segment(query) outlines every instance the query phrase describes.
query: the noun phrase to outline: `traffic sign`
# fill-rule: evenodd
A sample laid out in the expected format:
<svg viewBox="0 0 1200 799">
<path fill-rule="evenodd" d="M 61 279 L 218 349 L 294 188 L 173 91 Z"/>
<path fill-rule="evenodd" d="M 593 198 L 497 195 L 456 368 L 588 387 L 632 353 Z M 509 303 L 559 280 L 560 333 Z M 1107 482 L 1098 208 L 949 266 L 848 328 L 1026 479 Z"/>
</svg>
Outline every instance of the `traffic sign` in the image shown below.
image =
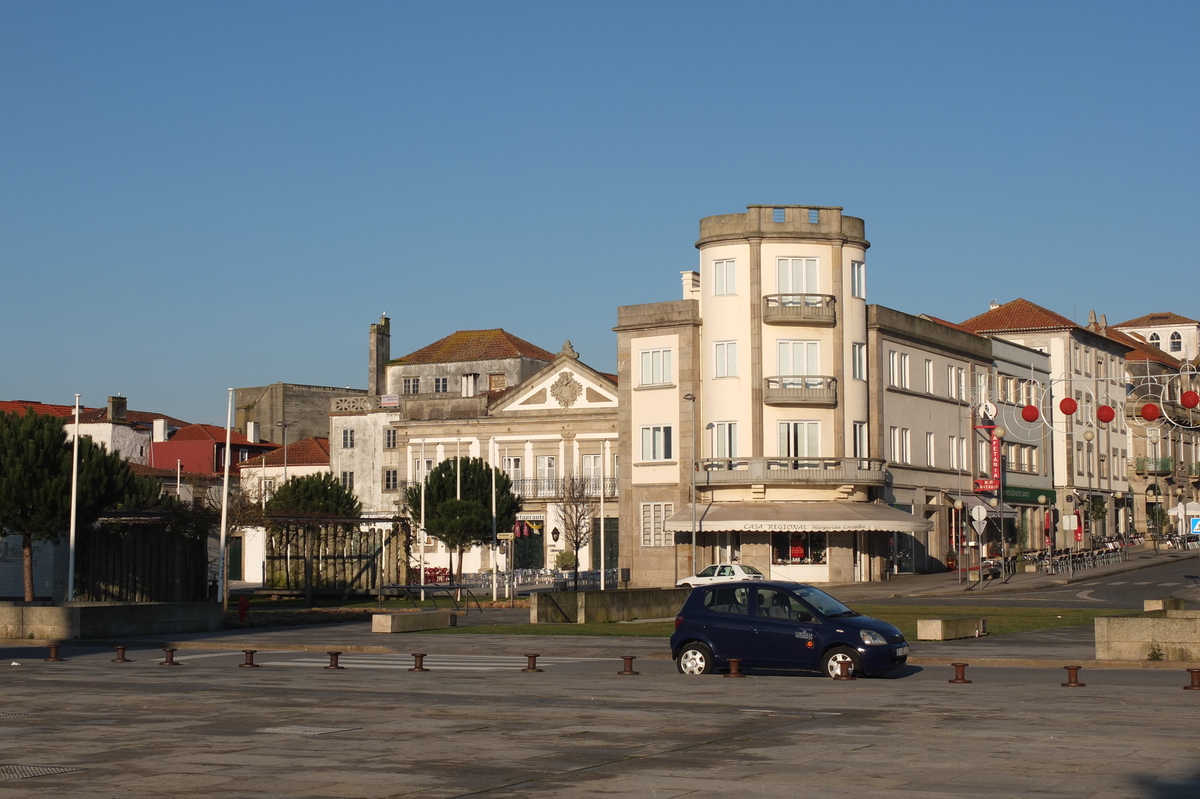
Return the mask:
<svg viewBox="0 0 1200 799">
<path fill-rule="evenodd" d="M 981 505 L 976 505 L 971 510 L 971 518 L 977 522 L 982 522 L 986 520 L 988 513 L 986 508 Z"/>
<path fill-rule="evenodd" d="M 501 532 L 497 533 L 497 539 L 505 541 L 514 539 L 514 533 L 510 531 L 505 532 Z"/>
<path fill-rule="evenodd" d="M 1200 534 L 1200 518 L 1192 518 L 1191 523 L 1190 532 L 1193 534 Z"/>
<path fill-rule="evenodd" d="M 977 519 L 972 521 L 972 525 L 976 532 L 978 534 L 982 535 L 985 529 L 987 524 L 986 519 Z"/>
</svg>

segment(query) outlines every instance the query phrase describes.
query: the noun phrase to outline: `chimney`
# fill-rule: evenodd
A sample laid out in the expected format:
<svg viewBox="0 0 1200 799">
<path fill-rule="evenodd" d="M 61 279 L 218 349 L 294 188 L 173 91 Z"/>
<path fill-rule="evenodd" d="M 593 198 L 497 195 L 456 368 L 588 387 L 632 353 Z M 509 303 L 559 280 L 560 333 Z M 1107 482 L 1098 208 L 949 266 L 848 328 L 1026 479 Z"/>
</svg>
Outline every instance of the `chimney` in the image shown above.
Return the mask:
<svg viewBox="0 0 1200 799">
<path fill-rule="evenodd" d="M 700 273 L 695 271 L 681 271 L 683 294 L 683 300 L 691 299 L 700 300 Z"/>
<path fill-rule="evenodd" d="M 380 316 L 380 323 L 371 325 L 369 337 L 369 355 L 370 363 L 368 379 L 368 394 L 374 396 L 378 395 L 386 389 L 386 365 L 390 358 L 390 320 L 385 314 Z"/>
<path fill-rule="evenodd" d="M 1089 310 L 1088 315 L 1088 327 L 1095 329 L 1097 323 L 1096 314 L 1094 310 Z"/>
<path fill-rule="evenodd" d="M 165 419 L 159 418 L 152 421 L 152 442 L 165 442 L 167 439 L 167 423 Z"/>
<path fill-rule="evenodd" d="M 1001 304 L 994 298 L 989 304 L 989 311 L 997 309 L 1001 307 Z"/>
<path fill-rule="evenodd" d="M 120 422 L 125 422 L 127 417 L 127 399 L 120 396 L 110 396 L 108 399 L 108 409 L 107 414 L 109 423 Z"/>
<path fill-rule="evenodd" d="M 246 422 L 246 436 L 248 440 L 254 443 L 259 443 L 260 439 L 259 422 Z"/>
</svg>

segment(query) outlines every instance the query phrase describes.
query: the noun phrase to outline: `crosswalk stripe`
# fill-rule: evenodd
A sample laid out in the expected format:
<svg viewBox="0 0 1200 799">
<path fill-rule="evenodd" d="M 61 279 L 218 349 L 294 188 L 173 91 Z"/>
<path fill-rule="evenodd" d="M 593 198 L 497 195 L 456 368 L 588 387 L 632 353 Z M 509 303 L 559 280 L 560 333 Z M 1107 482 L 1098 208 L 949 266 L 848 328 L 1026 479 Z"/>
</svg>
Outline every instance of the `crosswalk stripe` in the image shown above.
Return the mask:
<svg viewBox="0 0 1200 799">
<path fill-rule="evenodd" d="M 1127 581 L 1113 581 L 1115 582 L 1110 582 L 1106 583 L 1107 585 L 1114 586 L 1118 586 L 1127 584 Z"/>
<path fill-rule="evenodd" d="M 1144 586 L 1151 585 L 1151 582 L 1136 582 L 1132 584 L 1138 586 Z"/>
<path fill-rule="evenodd" d="M 1158 586 L 1163 587 L 1169 587 L 1174 586 L 1179 584 L 1175 582 L 1166 582 L 1164 583 L 1159 583 Z"/>
</svg>

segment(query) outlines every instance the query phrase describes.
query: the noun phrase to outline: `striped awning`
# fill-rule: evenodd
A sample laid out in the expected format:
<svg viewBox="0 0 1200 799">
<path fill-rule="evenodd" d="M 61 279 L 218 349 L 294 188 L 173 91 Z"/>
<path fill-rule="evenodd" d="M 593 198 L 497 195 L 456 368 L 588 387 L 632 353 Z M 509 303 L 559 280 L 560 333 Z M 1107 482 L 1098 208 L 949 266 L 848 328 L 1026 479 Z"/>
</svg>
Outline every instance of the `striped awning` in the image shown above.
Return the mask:
<svg viewBox="0 0 1200 799">
<path fill-rule="evenodd" d="M 756 502 L 737 502 L 701 504 L 696 505 L 696 527 L 697 531 L 784 532 L 895 532 L 915 533 L 931 531 L 933 524 L 904 511 L 881 504 L 861 502 Z M 664 529 L 673 532 L 688 532 L 692 530 L 692 505 L 686 505 L 665 522 Z"/>
</svg>

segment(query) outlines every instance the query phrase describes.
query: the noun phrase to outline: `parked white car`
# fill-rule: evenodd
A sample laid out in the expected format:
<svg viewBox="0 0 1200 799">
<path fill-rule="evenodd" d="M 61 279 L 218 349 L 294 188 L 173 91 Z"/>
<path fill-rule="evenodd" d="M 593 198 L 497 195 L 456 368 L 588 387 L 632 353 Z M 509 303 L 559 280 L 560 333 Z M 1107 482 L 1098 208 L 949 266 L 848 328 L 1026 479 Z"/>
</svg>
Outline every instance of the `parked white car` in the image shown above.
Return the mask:
<svg viewBox="0 0 1200 799">
<path fill-rule="evenodd" d="M 765 580 L 764 575 L 754 567 L 735 563 L 736 564 L 714 564 L 704 569 L 694 576 L 683 578 L 677 582 L 677 587 L 691 587 L 714 583 L 749 580 Z"/>
</svg>

